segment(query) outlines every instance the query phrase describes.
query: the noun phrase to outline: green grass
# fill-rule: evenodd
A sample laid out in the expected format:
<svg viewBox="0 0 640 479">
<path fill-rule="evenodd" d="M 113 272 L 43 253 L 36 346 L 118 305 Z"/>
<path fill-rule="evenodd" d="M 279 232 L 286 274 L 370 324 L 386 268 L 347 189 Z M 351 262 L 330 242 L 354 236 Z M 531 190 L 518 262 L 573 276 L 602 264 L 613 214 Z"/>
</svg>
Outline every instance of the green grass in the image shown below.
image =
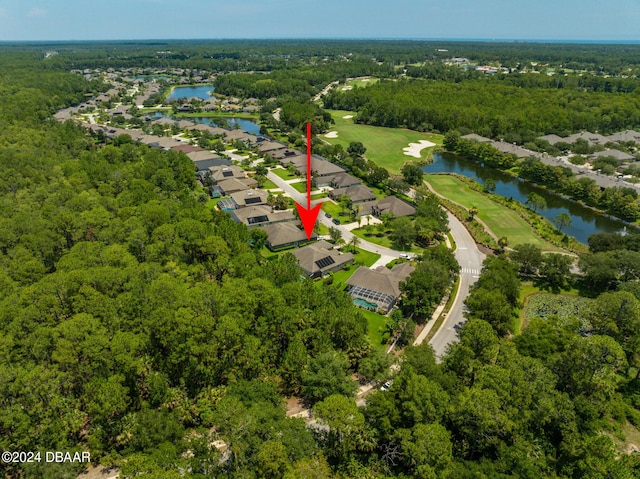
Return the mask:
<svg viewBox="0 0 640 479">
<path fill-rule="evenodd" d="M 371 235 L 368 233 L 365 226 L 351 230 L 353 234 L 362 239 L 378 245 L 392 249 L 396 249 L 387 235 L 379 237 L 377 235 L 376 229 L 374 224 Z M 413 246 L 407 250 L 411 252 L 420 254 L 424 251 L 422 249 L 414 246 Z"/>
<path fill-rule="evenodd" d="M 329 195 L 326 193 L 318 193 L 316 194 L 312 194 L 311 197 L 312 200 L 322 199 L 327 197 Z"/>
<path fill-rule="evenodd" d="M 383 341 L 383 334 L 387 318 L 384 316 L 374 312 L 361 309 L 361 313 L 367 320 L 368 337 L 372 346 L 382 349 L 386 349 L 386 345 Z"/>
<path fill-rule="evenodd" d="M 266 190 L 275 189 L 279 188 L 275 183 L 268 179 L 267 179 L 262 187 L 262 188 Z"/>
<path fill-rule="evenodd" d="M 341 223 L 345 224 L 350 222 L 349 216 L 338 216 L 342 209 L 339 205 L 332 201 L 324 201 L 322 204 L 322 210 L 326 213 L 330 213 L 334 219 L 335 218 L 341 220 Z"/>
<path fill-rule="evenodd" d="M 530 225 L 514 211 L 493 201 L 480 193 L 472 190 L 461 181 L 451 175 L 425 175 L 425 179 L 439 194 L 460 204 L 468 209 L 474 206 L 478 209 L 478 216 L 497 237 L 507 237 L 510 247 L 524 243 L 531 243 L 539 247 L 544 251 L 552 251 L 557 252 L 562 250 L 537 236 Z"/>
<path fill-rule="evenodd" d="M 354 256 L 355 264 L 350 267 L 349 270 L 341 270 L 333 274 L 334 284 L 345 283 L 361 265 L 368 267 L 370 267 L 379 259 L 381 255 L 371 252 L 366 251 L 360 248 L 356 248 L 357 253 Z M 348 245 L 341 251 L 348 252 L 352 252 L 352 249 Z"/>
<path fill-rule="evenodd" d="M 307 182 L 305 181 L 299 181 L 301 182 L 289 183 L 289 185 L 297 191 L 301 193 L 306 193 L 307 189 Z M 322 198 L 323 197 L 321 193 L 318 193 L 318 191 L 316 188 L 316 196 L 321 195 L 318 197 Z M 314 191 L 313 186 L 312 187 L 312 191 Z"/>
<path fill-rule="evenodd" d="M 222 198 L 215 198 L 211 199 L 206 203 L 206 207 L 209 209 L 215 209 L 216 206 L 218 202 L 225 198 L 220 197 Z"/>
<path fill-rule="evenodd" d="M 365 87 L 376 83 L 379 82 L 379 78 L 370 78 L 366 79 L 357 79 L 351 80 L 346 83 L 348 86 L 357 87 Z"/>
<path fill-rule="evenodd" d="M 285 180 L 289 180 L 291 179 L 298 178 L 295 174 L 291 174 L 285 169 L 279 168 L 275 168 L 270 171 L 279 177 Z"/>
<path fill-rule="evenodd" d="M 338 132 L 338 138 L 327 138 L 323 136 L 323 139 L 332 144 L 340 144 L 346 149 L 350 142 L 360 141 L 367 149 L 365 156 L 393 173 L 399 173 L 401 167 L 407 161 L 416 160 L 416 158 L 404 154 L 402 149 L 412 143 L 421 140 L 427 140 L 442 146 L 443 136 L 434 134 L 422 133 L 410 130 L 355 124 L 352 119 L 343 119 L 344 115 L 354 115 L 354 112 L 338 110 L 328 110 L 336 123 L 330 129 Z M 427 149 L 422 149 L 422 160 L 426 157 Z"/>
</svg>

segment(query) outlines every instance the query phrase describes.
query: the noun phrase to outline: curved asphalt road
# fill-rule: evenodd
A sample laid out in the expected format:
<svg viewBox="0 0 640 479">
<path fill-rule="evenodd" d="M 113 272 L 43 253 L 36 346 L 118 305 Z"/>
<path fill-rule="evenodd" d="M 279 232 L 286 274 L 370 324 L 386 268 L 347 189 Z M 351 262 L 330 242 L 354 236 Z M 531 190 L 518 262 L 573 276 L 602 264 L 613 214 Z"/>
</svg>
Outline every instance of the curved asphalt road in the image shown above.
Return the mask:
<svg viewBox="0 0 640 479">
<path fill-rule="evenodd" d="M 481 270 L 486 255 L 479 250 L 471 235 L 460 221 L 453 214 L 447 213 L 451 233 L 456 243 L 456 250 L 454 254 L 461 268 L 460 275 L 460 286 L 454 302 L 445 320 L 430 342 L 438 358 L 442 357 L 450 343 L 457 341 L 457 333 L 454 328 L 457 323 L 466 321 L 463 315 L 465 310 L 464 301 L 468 295 L 470 287 L 476 282 Z"/>
</svg>

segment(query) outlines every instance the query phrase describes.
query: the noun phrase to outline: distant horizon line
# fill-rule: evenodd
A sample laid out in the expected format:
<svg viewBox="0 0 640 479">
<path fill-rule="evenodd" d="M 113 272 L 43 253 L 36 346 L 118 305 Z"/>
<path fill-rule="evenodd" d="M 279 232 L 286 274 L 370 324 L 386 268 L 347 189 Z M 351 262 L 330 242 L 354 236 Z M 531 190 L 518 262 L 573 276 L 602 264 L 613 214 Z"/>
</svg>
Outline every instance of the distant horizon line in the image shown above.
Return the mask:
<svg viewBox="0 0 640 479">
<path fill-rule="evenodd" d="M 395 41 L 418 42 L 456 42 L 509 43 L 586 44 L 596 45 L 627 44 L 640 44 L 640 39 L 614 39 L 610 40 L 596 39 L 564 39 L 486 38 L 463 38 L 459 37 L 449 38 L 393 37 L 248 37 L 242 38 L 236 37 L 228 38 L 153 38 L 89 39 L 9 40 L 0 40 L 0 44 L 66 44 L 89 43 L 121 43 L 125 42 L 129 43 L 166 42 L 196 42 L 200 41 L 207 42 L 242 41 L 373 41 Z"/>
</svg>

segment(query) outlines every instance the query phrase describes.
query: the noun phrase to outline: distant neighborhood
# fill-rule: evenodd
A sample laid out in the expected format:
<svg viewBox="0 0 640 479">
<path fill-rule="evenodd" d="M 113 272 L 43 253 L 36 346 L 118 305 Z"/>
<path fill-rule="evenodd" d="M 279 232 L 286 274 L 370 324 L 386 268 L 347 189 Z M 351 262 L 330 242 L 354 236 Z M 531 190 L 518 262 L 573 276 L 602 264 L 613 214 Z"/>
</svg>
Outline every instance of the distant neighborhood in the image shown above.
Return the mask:
<svg viewBox="0 0 640 479">
<path fill-rule="evenodd" d="M 193 161 L 196 180 L 218 209 L 228 213 L 233 220 L 250 228 L 261 228 L 266 234 L 265 246 L 272 252 L 290 251 L 298 261 L 304 274 L 312 278 L 323 278 L 346 268 L 354 270 L 344 285 L 357 306 L 386 314 L 392 310 L 401 294 L 399 285 L 415 268 L 401 261 L 390 269 L 385 266 L 393 257 L 369 267 L 357 264 L 354 246 L 349 252 L 346 244 L 337 244 L 327 241 L 330 237 L 314 232 L 308 240 L 297 216 L 291 194 L 271 181 L 283 182 L 282 178 L 292 176 L 282 185 L 286 188 L 300 182 L 296 177 L 305 177 L 307 173 L 307 153 L 263 135 L 190 121 L 143 113 L 145 105 L 160 94 L 159 74 L 183 75 L 185 71 L 155 71 L 150 79 L 132 78 L 129 71 L 114 71 L 101 72 L 85 70 L 79 73 L 89 78 L 100 75 L 113 86 L 108 91 L 77 106 L 59 111 L 55 116 L 58 121 L 77 120 L 99 138 L 113 139 L 126 134 L 134 141 L 155 148 L 183 153 Z M 345 201 L 358 212 L 358 223 L 365 217 L 368 225 L 381 221 L 381 217 L 391 218 L 410 217 L 416 214 L 416 207 L 397 197 L 378 194 L 340 166 L 319 155 L 311 155 L 313 188 L 322 200 L 337 205 Z M 250 100 L 212 98 L 207 100 L 182 98 L 180 106 L 172 108 L 171 112 L 193 111 L 195 105 L 202 111 L 254 111 L 255 101 Z M 203 72 L 178 80 L 176 84 L 204 82 L 211 79 Z M 201 138 L 219 143 L 215 151 L 198 145 Z M 343 232 L 348 230 L 340 219 L 332 218 L 332 227 Z M 327 213 L 322 217 L 325 221 L 332 217 Z M 267 175 L 256 175 L 257 168 Z M 395 257 L 405 256 L 398 252 Z"/>
</svg>

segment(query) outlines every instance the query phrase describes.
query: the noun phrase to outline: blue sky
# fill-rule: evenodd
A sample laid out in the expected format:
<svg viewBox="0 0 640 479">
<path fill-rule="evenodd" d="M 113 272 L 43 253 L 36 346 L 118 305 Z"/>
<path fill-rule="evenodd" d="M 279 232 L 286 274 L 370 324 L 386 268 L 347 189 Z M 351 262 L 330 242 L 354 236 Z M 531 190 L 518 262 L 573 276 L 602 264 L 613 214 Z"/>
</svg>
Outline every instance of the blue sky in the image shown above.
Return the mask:
<svg viewBox="0 0 640 479">
<path fill-rule="evenodd" d="M 330 0 L 318 1 L 290 0 L 111 0 L 99 2 L 88 0 L 0 0 L 0 41 L 33 40 L 92 40 L 192 38 L 421 38 L 600 40 L 640 40 L 640 0 L 493 0 L 489 1 L 467 0 Z"/>
</svg>

